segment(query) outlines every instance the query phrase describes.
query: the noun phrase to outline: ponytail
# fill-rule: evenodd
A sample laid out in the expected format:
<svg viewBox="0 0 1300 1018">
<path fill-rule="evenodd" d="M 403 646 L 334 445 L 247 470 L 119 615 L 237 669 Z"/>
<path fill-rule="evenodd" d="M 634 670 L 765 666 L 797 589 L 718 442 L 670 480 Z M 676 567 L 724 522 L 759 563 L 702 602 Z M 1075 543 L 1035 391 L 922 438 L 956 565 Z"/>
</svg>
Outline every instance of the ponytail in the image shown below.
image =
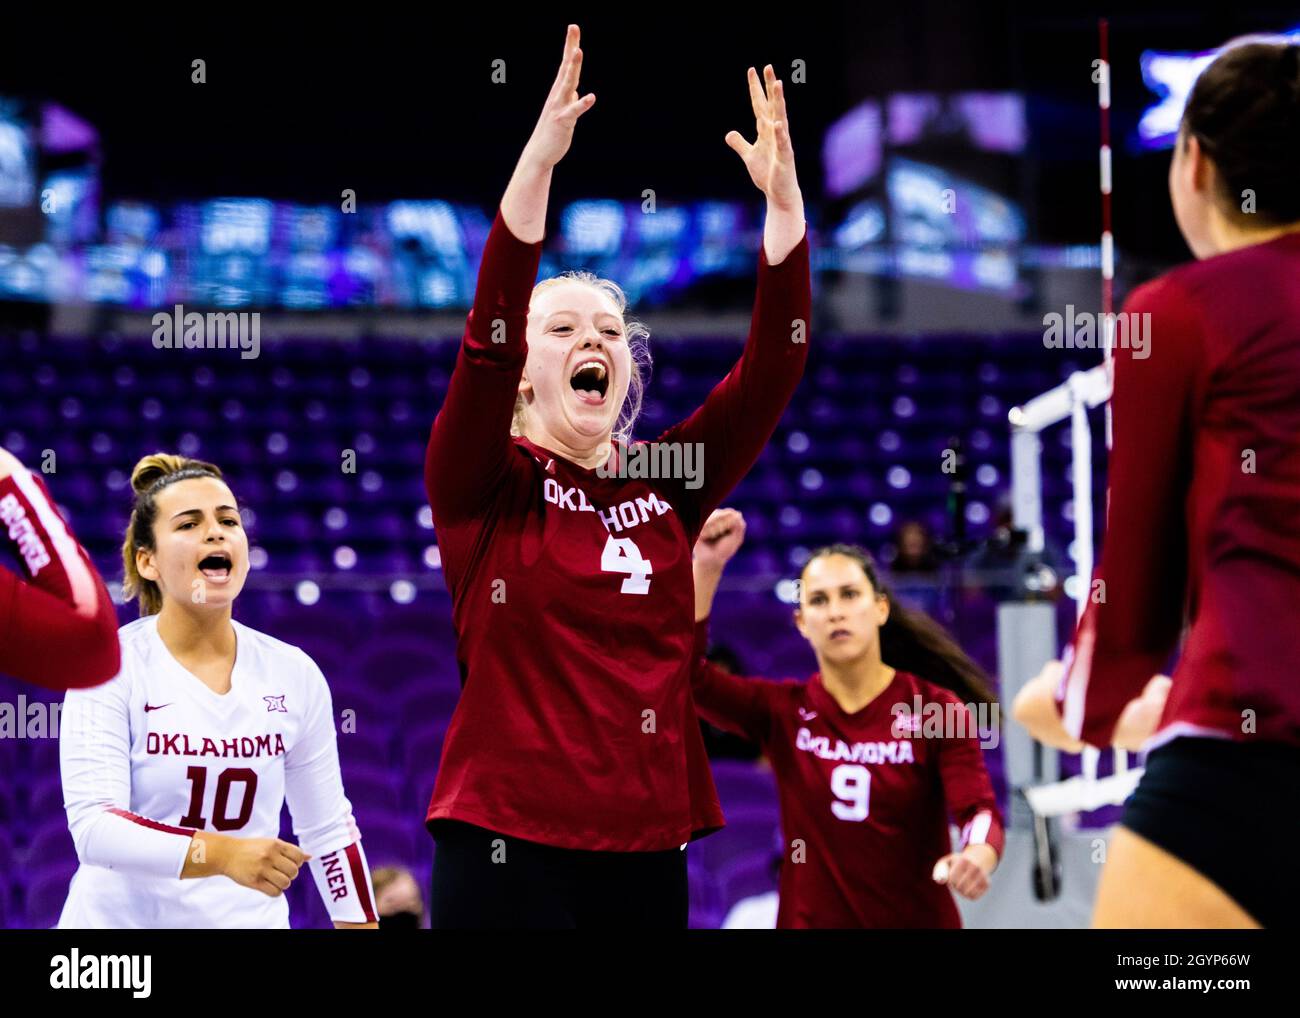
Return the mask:
<svg viewBox="0 0 1300 1018">
<path fill-rule="evenodd" d="M 1296 188 L 1300 170 L 1300 44 L 1269 40 L 1244 42 L 1228 46 L 1197 78 L 1184 109 L 1181 128 L 1196 139 L 1219 173 L 1219 193 L 1215 196 L 1221 208 L 1239 220 L 1254 220 L 1265 226 L 1284 226 L 1300 221 L 1300 191 Z M 1255 212 L 1242 214 L 1242 197 L 1248 189 L 1255 195 Z"/>
<path fill-rule="evenodd" d="M 809 558 L 804 570 L 816 559 L 840 554 L 858 563 L 875 591 L 886 597 L 889 605 L 889 618 L 879 629 L 882 662 L 898 670 L 911 673 L 927 681 L 951 691 L 968 704 L 995 704 L 997 699 L 987 674 L 961 648 L 955 640 L 943 627 L 924 612 L 902 605 L 882 582 L 871 554 L 859 546 L 839 543 L 817 549 Z"/>
<path fill-rule="evenodd" d="M 213 464 L 172 454 L 157 453 L 142 458 L 132 471 L 131 484 L 135 495 L 133 507 L 122 550 L 124 570 L 123 593 L 125 599 L 137 598 L 141 616 L 157 614 L 162 609 L 162 593 L 157 583 L 140 575 L 136 561 L 138 549 L 154 550 L 154 526 L 157 516 L 156 494 L 176 481 L 204 477 L 223 479 L 220 469 Z"/>
</svg>

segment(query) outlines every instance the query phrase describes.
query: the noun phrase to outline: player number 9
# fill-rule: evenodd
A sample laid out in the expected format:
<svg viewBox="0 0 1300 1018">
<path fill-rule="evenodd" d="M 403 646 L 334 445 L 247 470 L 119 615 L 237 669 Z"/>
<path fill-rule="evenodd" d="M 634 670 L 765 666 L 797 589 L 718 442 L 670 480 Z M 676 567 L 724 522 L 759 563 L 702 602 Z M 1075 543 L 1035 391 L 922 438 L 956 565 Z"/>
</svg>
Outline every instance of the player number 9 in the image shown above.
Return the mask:
<svg viewBox="0 0 1300 1018">
<path fill-rule="evenodd" d="M 866 767 L 854 764 L 843 764 L 836 767 L 831 773 L 831 788 L 837 800 L 830 805 L 837 818 L 847 821 L 861 821 L 867 819 L 869 807 L 870 772 Z"/>
</svg>

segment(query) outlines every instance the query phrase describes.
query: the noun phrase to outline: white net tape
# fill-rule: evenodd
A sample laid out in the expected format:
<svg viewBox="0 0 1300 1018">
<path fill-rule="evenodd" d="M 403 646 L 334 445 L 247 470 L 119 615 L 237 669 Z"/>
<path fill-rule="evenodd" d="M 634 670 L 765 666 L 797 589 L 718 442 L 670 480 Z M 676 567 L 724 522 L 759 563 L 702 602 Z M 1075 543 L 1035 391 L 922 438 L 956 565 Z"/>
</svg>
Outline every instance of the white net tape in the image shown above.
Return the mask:
<svg viewBox="0 0 1300 1018">
<path fill-rule="evenodd" d="M 1108 363 L 1074 375 L 1064 383 L 1012 411 L 1013 444 L 1012 498 L 1017 527 L 1030 534 L 1030 544 L 1036 551 L 1042 548 L 1041 449 L 1037 436 L 1045 428 L 1066 420 L 1070 421 L 1075 540 L 1073 547 L 1076 574 L 1067 590 L 1076 599 L 1077 615 L 1081 615 L 1090 591 L 1094 559 L 1092 538 L 1093 524 L 1091 434 L 1087 421 L 1087 411 L 1100 405 L 1108 409 L 1112 381 Z M 1113 775 L 1097 779 L 1100 750 L 1087 746 L 1082 754 L 1083 774 L 1060 782 L 1024 788 L 1029 805 L 1039 816 L 1059 816 L 1122 803 L 1132 792 L 1143 772 L 1141 768 L 1129 769 L 1126 751 L 1116 749 Z"/>
</svg>

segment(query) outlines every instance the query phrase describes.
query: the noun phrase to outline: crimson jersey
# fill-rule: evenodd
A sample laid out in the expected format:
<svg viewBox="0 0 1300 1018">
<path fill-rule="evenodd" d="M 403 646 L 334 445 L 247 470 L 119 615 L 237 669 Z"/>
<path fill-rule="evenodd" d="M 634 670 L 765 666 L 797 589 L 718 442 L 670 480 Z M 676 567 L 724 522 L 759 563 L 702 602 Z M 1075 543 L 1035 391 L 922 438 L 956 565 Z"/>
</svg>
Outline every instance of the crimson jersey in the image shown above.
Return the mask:
<svg viewBox="0 0 1300 1018">
<path fill-rule="evenodd" d="M 1131 346 L 1115 350 L 1112 450 L 1109 459 L 1109 505 L 1096 594 L 1080 622 L 1061 688 L 1066 729 L 1091 745 L 1108 746 L 1122 708 L 1164 667 L 1190 623 L 1159 729 L 1146 749 L 1181 735 L 1273 740 L 1300 746 L 1300 686 L 1294 671 L 1300 656 L 1300 628 L 1293 617 L 1300 600 L 1300 232 L 1179 267 L 1132 292 L 1123 312 L 1147 316 L 1145 351 Z"/>
<path fill-rule="evenodd" d="M 120 665 L 117 620 L 111 598 L 89 558 L 58 513 L 41 478 L 18 465 L 9 476 L 0 481 L 0 536 L 15 553 L 29 581 L 0 567 L 0 672 L 49 688 L 63 690 L 97 685 L 114 677 Z"/>
<path fill-rule="evenodd" d="M 757 294 L 749 338 L 739 361 L 694 414 L 659 437 L 662 443 L 698 443 L 704 457 L 701 485 L 681 478 L 637 477 L 629 456 L 627 477 L 602 476 L 509 433 L 524 361 L 527 314 L 542 247 L 511 236 L 498 211 L 485 247 L 475 299 L 445 402 L 433 425 L 426 460 L 426 485 L 453 607 L 463 688 L 447 734 L 426 821 L 452 818 L 532 841 L 574 849 L 631 851 L 672 849 L 723 824 L 690 694 L 693 623 L 692 547 L 704 520 L 754 463 L 773 431 L 803 371 L 811 303 L 807 237 L 776 267 L 760 253 Z M 494 337 L 493 320 L 505 323 Z"/>
<path fill-rule="evenodd" d="M 960 928 L 960 916 L 950 889 L 932 881 L 933 866 L 952 850 L 948 824 L 949 813 L 962 829 L 961 846 L 985 842 L 1001 856 L 1004 840 L 1002 822 L 972 719 L 961 736 L 924 737 L 939 726 L 928 721 L 967 710 L 952 692 L 901 671 L 879 695 L 858 712 L 846 715 L 815 673 L 808 681 L 739 677 L 705 660 L 708 619 L 697 623 L 693 695 L 700 714 L 710 722 L 761 744 L 776 777 L 785 847 L 779 886 L 778 928 Z M 912 726 L 900 722 L 896 704 L 904 704 Z"/>
</svg>

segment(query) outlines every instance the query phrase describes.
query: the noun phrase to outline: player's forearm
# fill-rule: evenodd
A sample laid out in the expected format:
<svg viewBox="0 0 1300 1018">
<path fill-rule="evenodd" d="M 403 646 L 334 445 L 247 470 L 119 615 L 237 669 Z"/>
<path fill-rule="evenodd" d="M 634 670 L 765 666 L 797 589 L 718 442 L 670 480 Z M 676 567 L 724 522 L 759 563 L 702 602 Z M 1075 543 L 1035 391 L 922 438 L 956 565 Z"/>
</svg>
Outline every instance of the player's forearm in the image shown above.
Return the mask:
<svg viewBox="0 0 1300 1018">
<path fill-rule="evenodd" d="M 544 237 L 549 191 L 554 169 L 538 162 L 526 151 L 521 157 L 508 184 L 500 204 L 502 218 L 512 234 L 522 242 L 531 244 L 540 242 Z"/>
<path fill-rule="evenodd" d="M 665 434 L 672 441 L 701 442 L 707 453 L 702 489 L 695 495 L 700 506 L 716 507 L 751 469 L 772 436 L 802 377 L 807 357 L 811 319 L 810 261 L 806 242 L 776 266 L 760 262 L 756 295 L 748 338 L 739 362 L 691 417 Z"/>
<path fill-rule="evenodd" d="M 67 810 L 70 831 L 79 861 L 84 865 L 101 867 L 125 873 L 174 879 L 179 875 L 194 832 L 153 821 L 117 807 L 105 807 L 102 803 L 89 802 L 76 790 L 85 783 L 79 778 L 64 779 L 64 798 L 71 804 Z"/>
<path fill-rule="evenodd" d="M 231 842 L 235 840 L 231 836 L 205 831 L 198 831 L 193 834 L 185 864 L 180 875 L 180 879 L 202 878 L 223 875 L 230 857 Z"/>
<path fill-rule="evenodd" d="M 988 876 L 996 870 L 999 860 L 999 854 L 990 844 L 968 844 L 963 850 L 962 854 L 980 866 Z"/>
<path fill-rule="evenodd" d="M 1074 753 L 1082 752 L 1083 743 L 1071 736 L 1065 726 L 1055 700 L 1055 685 L 1059 678 L 1059 670 L 1046 669 L 1027 683 L 1017 695 L 1012 705 L 1012 715 L 1037 741 L 1052 747 Z"/>
<path fill-rule="evenodd" d="M 802 197 L 800 193 L 796 201 L 783 207 L 768 201 L 764 232 L 764 247 L 769 265 L 776 266 L 782 263 L 804 237 L 806 226 Z"/>
<path fill-rule="evenodd" d="M 442 406 L 432 427 L 425 460 L 425 485 L 437 524 L 477 510 L 482 500 L 502 478 L 509 459 L 511 422 L 527 354 L 527 312 L 540 258 L 540 243 L 527 244 L 512 235 L 501 211 L 494 222 L 483 253 L 473 307 L 468 320 L 456 366 Z"/>
<path fill-rule="evenodd" d="M 704 566 L 697 562 L 693 564 L 695 595 L 695 619 L 697 623 L 709 617 L 723 570 Z"/>
</svg>

